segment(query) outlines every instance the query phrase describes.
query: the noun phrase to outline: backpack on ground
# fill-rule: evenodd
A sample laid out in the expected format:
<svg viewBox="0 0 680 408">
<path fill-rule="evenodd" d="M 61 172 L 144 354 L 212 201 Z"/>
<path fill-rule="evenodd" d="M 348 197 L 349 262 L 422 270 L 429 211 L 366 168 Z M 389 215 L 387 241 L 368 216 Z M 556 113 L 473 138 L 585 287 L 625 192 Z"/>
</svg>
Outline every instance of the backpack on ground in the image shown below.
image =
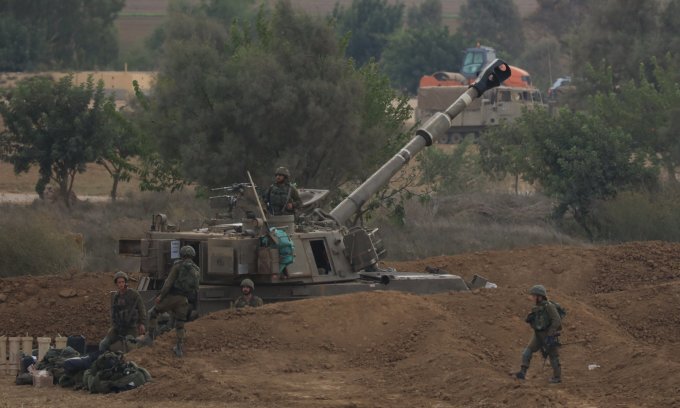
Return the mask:
<svg viewBox="0 0 680 408">
<path fill-rule="evenodd" d="M 151 380 L 151 377 L 147 370 L 138 366 L 133 362 L 126 362 L 121 353 L 106 352 L 100 356 L 89 369 L 84 372 L 82 381 L 83 387 L 91 393 L 102 393 L 121 392 L 136 388 Z"/>
<path fill-rule="evenodd" d="M 46 370 L 51 373 L 54 379 L 54 383 L 57 384 L 59 380 L 65 373 L 64 365 L 65 361 L 71 358 L 81 356 L 78 352 L 72 348 L 67 346 L 65 349 L 49 349 L 43 358 L 36 366 L 36 370 Z"/>
</svg>

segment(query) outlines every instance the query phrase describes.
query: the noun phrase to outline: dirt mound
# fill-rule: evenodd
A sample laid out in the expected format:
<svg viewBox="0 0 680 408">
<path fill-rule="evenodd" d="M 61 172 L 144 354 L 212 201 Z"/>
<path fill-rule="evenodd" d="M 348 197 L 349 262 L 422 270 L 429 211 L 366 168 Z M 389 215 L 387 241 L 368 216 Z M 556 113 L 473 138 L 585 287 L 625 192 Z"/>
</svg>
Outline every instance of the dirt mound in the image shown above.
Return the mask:
<svg viewBox="0 0 680 408">
<path fill-rule="evenodd" d="M 469 280 L 475 273 L 483 276 L 504 287 L 523 287 L 540 282 L 551 288 L 559 288 L 562 293 L 575 296 L 624 290 L 647 284 L 657 284 L 680 278 L 680 244 L 663 242 L 638 242 L 620 245 L 603 247 L 591 247 L 547 246 L 504 251 L 477 252 L 469 254 L 436 257 L 422 260 L 402 262 L 392 262 L 387 264 L 403 271 L 425 272 L 425 266 L 433 266 L 461 276 Z"/>
<path fill-rule="evenodd" d="M 647 242 L 645 243 L 634 243 L 602 248 L 598 259 L 596 276 L 593 280 L 593 290 L 597 293 L 617 291 L 634 288 L 643 285 L 653 285 L 680 279 L 680 245 L 674 243 L 660 242 Z"/>
<path fill-rule="evenodd" d="M 256 406 L 356 406 L 377 407 L 410 406 L 619 406 L 641 405 L 671 406 L 680 402 L 675 393 L 678 389 L 673 379 L 680 375 L 680 360 L 643 343 L 638 343 L 615 323 L 600 314 L 597 308 L 557 294 L 570 313 L 565 325 L 563 357 L 565 384 L 554 388 L 545 385 L 550 369 L 541 369 L 541 357 L 536 357 L 527 382 L 521 385 L 507 374 L 518 366 L 519 354 L 531 335 L 523 320 L 528 308 L 524 294 L 510 288 L 466 294 L 454 294 L 425 297 L 387 292 L 349 295 L 265 306 L 261 309 L 242 312 L 226 311 L 216 313 L 189 324 L 185 359 L 179 360 L 171 356 L 172 335 L 163 336 L 154 348 L 132 352 L 130 358 L 151 370 L 157 381 L 123 397 L 135 401 L 181 400 Z M 599 364 L 600 368 L 589 372 L 588 364 Z"/>
<path fill-rule="evenodd" d="M 80 334 L 85 335 L 89 343 L 97 343 L 105 335 L 110 323 L 110 292 L 115 289 L 112 282 L 112 274 L 94 273 L 78 273 L 60 276 L 29 277 L 0 279 L 0 315 L 2 319 L 0 326 L 0 335 L 15 336 L 47 336 L 54 337 L 58 335 L 66 336 Z"/>
<path fill-rule="evenodd" d="M 604 247 L 543 247 L 509 251 L 476 253 L 395 264 L 401 270 L 421 271 L 428 265 L 442 268 L 470 279 L 475 272 L 499 284 L 499 289 L 425 296 L 388 292 L 374 292 L 267 305 L 258 309 L 216 312 L 187 325 L 186 358 L 179 360 L 172 355 L 173 333 L 163 335 L 153 348 L 137 350 L 128 357 L 151 371 L 155 382 L 114 397 L 146 406 L 186 407 L 191 406 L 280 407 L 393 407 L 397 406 L 450 407 L 537 407 L 680 406 L 680 322 L 677 311 L 680 307 L 680 245 L 654 242 Z M 34 278 L 0 280 L 2 328 L 10 334 L 80 333 L 99 340 L 108 326 L 108 293 L 113 287 L 107 275 L 79 275 L 62 279 Z M 551 372 L 537 354 L 526 382 L 519 383 L 507 374 L 518 368 L 520 353 L 532 334 L 524 319 L 530 307 L 525 293 L 528 286 L 538 282 L 547 284 L 551 296 L 567 309 L 563 337 L 564 384 L 552 388 L 545 383 Z M 92 405 L 94 397 L 60 389 L 49 394 L 51 404 L 67 403 L 75 407 Z M 17 405 L 27 402 L 17 387 L 5 387 L 0 397 Z M 76 297 L 60 298 L 61 289 L 76 289 Z M 95 397 L 103 403 L 112 402 L 112 397 Z M 590 371 L 588 365 L 600 366 Z"/>
</svg>

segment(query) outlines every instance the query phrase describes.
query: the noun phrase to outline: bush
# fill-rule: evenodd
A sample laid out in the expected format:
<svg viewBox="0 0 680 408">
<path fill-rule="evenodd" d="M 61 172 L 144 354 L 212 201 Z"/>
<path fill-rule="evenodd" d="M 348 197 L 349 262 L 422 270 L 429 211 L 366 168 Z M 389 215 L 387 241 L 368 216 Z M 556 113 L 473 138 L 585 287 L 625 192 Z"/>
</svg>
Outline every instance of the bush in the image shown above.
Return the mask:
<svg viewBox="0 0 680 408">
<path fill-rule="evenodd" d="M 615 199 L 598 203 L 594 212 L 594 216 L 599 222 L 598 239 L 617 242 L 632 241 L 662 240 L 667 241 L 680 241 L 680 189 L 674 188 L 668 188 L 658 193 L 636 192 L 627 192 L 619 194 Z"/>
<path fill-rule="evenodd" d="M 16 208 L 3 208 L 0 217 L 0 247 L 0 278 L 5 277 L 24 275 L 37 275 L 62 273 L 72 269 L 80 269 L 82 265 L 82 253 L 77 236 L 60 229 L 60 225 L 54 220 L 42 215 L 37 215 L 29 209 Z"/>
<path fill-rule="evenodd" d="M 119 238 L 141 238 L 148 229 L 153 213 L 165 213 L 169 220 L 185 230 L 197 227 L 211 214 L 206 200 L 197 199 L 190 190 L 178 193 L 144 193 L 128 194 L 123 200 L 105 203 L 78 202 L 69 210 L 63 206 L 37 201 L 30 206 L 4 205 L 0 217 L 0 230 L 4 232 L 0 242 L 8 252 L 0 251 L 0 276 L 30 275 L 59 273 L 71 269 L 80 269 L 90 271 L 112 271 L 118 269 L 130 270 L 137 267 L 138 259 L 120 257 L 117 253 Z M 82 245 L 73 245 L 77 236 L 81 237 Z"/>
</svg>

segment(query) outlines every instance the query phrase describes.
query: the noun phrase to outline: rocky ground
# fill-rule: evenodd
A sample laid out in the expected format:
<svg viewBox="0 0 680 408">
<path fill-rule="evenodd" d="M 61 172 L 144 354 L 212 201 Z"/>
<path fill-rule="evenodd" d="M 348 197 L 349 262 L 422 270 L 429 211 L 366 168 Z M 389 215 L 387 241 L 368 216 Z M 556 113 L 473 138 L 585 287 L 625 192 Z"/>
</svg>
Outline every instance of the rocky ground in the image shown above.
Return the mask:
<svg viewBox="0 0 680 408">
<path fill-rule="evenodd" d="M 172 334 L 161 337 L 154 347 L 131 352 L 128 358 L 149 369 L 155 380 L 136 391 L 100 397 L 63 389 L 35 389 L 11 386 L 12 378 L 0 377 L 0 406 L 57 406 L 88 407 L 97 404 L 125 403 L 134 406 L 192 407 L 197 406 L 278 407 L 680 407 L 680 245 L 652 242 L 605 247 L 541 247 L 510 251 L 476 253 L 393 264 L 401 270 L 421 271 L 426 266 L 436 266 L 470 279 L 475 272 L 499 284 L 498 289 L 424 296 L 385 292 L 359 294 L 268 305 L 257 310 L 216 312 L 189 324 L 185 359 L 178 360 L 171 355 Z M 28 278 L 0 280 L 0 335 L 30 335 L 83 333 L 90 339 L 97 339 L 105 332 L 108 313 L 107 292 L 113 288 L 108 275 L 75 275 L 58 278 Z M 507 374 L 517 369 L 520 352 L 532 334 L 523 320 L 530 306 L 524 291 L 534 283 L 546 283 L 553 297 L 568 310 L 563 336 L 564 384 L 548 386 L 549 369 L 537 355 L 526 382 L 520 383 Z M 589 371 L 591 363 L 600 367 Z"/>
</svg>

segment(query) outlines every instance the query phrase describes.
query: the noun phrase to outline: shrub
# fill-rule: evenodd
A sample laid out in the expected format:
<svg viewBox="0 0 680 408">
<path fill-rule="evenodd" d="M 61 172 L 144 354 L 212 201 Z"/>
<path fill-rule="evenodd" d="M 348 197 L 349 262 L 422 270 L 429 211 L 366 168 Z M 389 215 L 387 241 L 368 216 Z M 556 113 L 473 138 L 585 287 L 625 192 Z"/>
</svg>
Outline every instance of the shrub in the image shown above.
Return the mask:
<svg viewBox="0 0 680 408">
<path fill-rule="evenodd" d="M 598 203 L 595 209 L 594 216 L 598 221 L 598 239 L 618 242 L 629 241 L 662 240 L 667 241 L 680 241 L 680 189 L 674 188 L 668 188 L 657 193 L 639 192 L 627 192 L 619 194 L 615 199 Z"/>
<path fill-rule="evenodd" d="M 5 207 L 0 215 L 0 255 L 0 277 L 27 275 L 57 274 L 65 272 L 71 269 L 80 269 L 82 265 L 82 253 L 77 236 L 61 229 L 60 225 L 54 220 L 41 215 L 37 215 L 29 209 L 15 207 L 8 211 L 9 207 Z"/>
</svg>

